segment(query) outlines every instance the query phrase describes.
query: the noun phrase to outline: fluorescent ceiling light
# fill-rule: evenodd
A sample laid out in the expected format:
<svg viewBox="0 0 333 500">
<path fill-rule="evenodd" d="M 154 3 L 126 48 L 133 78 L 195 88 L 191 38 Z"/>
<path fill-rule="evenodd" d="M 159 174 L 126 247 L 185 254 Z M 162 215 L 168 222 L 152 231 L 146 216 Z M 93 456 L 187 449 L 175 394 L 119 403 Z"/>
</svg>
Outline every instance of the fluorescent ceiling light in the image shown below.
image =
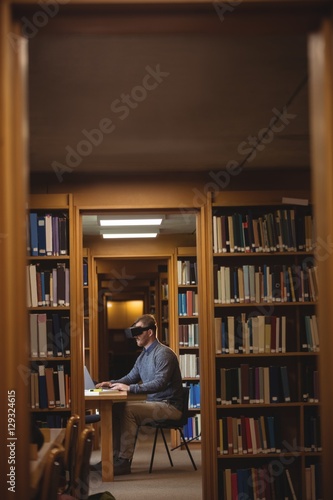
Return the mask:
<svg viewBox="0 0 333 500">
<path fill-rule="evenodd" d="M 114 233 L 102 234 L 103 238 L 111 239 L 130 238 L 154 238 L 157 236 L 157 232 L 153 233 Z"/>
<path fill-rule="evenodd" d="M 162 218 L 154 219 L 122 219 L 100 220 L 100 225 L 103 226 L 156 226 L 161 224 L 162 220 Z"/>
</svg>

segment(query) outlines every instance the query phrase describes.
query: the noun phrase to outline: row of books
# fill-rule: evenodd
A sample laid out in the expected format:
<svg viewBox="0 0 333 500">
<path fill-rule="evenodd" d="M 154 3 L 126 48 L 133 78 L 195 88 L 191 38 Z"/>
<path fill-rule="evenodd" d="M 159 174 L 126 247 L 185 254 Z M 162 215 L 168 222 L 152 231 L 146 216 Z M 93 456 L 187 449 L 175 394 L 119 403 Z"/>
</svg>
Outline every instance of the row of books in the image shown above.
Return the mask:
<svg viewBox="0 0 333 500">
<path fill-rule="evenodd" d="M 305 468 L 305 482 L 306 500 L 323 500 L 322 485 L 322 475 L 321 466 L 320 462 L 315 464 L 311 464 Z"/>
<path fill-rule="evenodd" d="M 192 323 L 188 324 L 178 324 L 178 330 L 179 346 L 182 347 L 186 346 L 191 347 L 199 347 L 199 327 L 198 323 Z"/>
<path fill-rule="evenodd" d="M 169 292 L 168 288 L 168 284 L 167 282 L 163 282 L 162 284 L 161 282 L 161 299 L 164 300 L 168 300 L 168 296 Z"/>
<path fill-rule="evenodd" d="M 304 451 L 309 452 L 321 452 L 322 450 L 321 434 L 320 417 L 311 415 L 305 415 L 304 429 Z"/>
<path fill-rule="evenodd" d="M 167 345 L 169 345 L 169 340 L 170 342 L 169 335 L 169 330 L 168 326 L 162 324 L 161 329 L 158 331 L 162 334 L 160 335 L 159 333 L 159 337 L 160 341 L 161 341 Z"/>
<path fill-rule="evenodd" d="M 302 386 L 303 395 L 302 396 L 304 402 L 319 403 L 319 370 L 311 366 L 306 365 L 303 369 Z"/>
<path fill-rule="evenodd" d="M 32 369 L 30 379 L 30 404 L 32 409 L 41 409 L 70 408 L 70 402 L 71 398 L 70 393 L 70 376 L 65 371 L 64 364 L 59 364 L 55 367 L 47 366 L 40 364 L 37 371 Z"/>
<path fill-rule="evenodd" d="M 223 470 L 223 492 L 221 492 L 224 500 L 232 500 L 239 499 L 254 500 L 263 499 L 296 500 L 297 498 L 289 470 L 284 468 L 281 462 L 279 465 L 279 472 L 276 471 L 276 463 L 274 461 L 257 468 L 232 469 L 228 468 Z"/>
<path fill-rule="evenodd" d="M 200 408 L 200 382 L 197 382 L 193 383 L 186 383 L 189 388 L 189 408 L 191 409 Z"/>
<path fill-rule="evenodd" d="M 161 306 L 161 317 L 162 321 L 168 321 L 169 315 L 169 308 L 167 303 L 163 303 Z"/>
<path fill-rule="evenodd" d="M 246 313 L 242 313 L 239 317 L 230 316 L 214 318 L 215 343 L 216 353 L 228 354 L 273 353 L 286 353 L 286 316 L 264 316 L 262 315 L 246 317 Z"/>
<path fill-rule="evenodd" d="M 240 367 L 226 368 L 220 368 L 220 393 L 217 397 L 217 403 L 222 405 L 237 404 L 265 404 L 287 402 L 291 401 L 290 391 L 287 368 L 286 366 L 249 366 L 249 364 L 241 364 Z"/>
<path fill-rule="evenodd" d="M 64 214 L 60 215 L 42 214 L 34 212 L 30 212 L 28 219 L 28 244 L 27 253 L 31 256 L 55 256 L 68 255 L 69 251 L 68 238 L 68 217 Z"/>
<path fill-rule="evenodd" d="M 27 303 L 28 307 L 37 307 L 41 306 L 52 307 L 69 307 L 70 303 L 70 289 L 69 278 L 70 280 L 69 268 L 63 263 L 57 263 L 57 265 L 51 269 L 42 269 L 39 264 L 31 264 L 27 265 Z"/>
<path fill-rule="evenodd" d="M 179 364 L 181 372 L 182 378 L 192 378 L 199 377 L 200 373 L 199 366 L 199 357 L 195 354 L 180 354 L 179 357 Z"/>
<path fill-rule="evenodd" d="M 305 338 L 301 348 L 310 352 L 319 352 L 320 348 L 319 339 L 318 326 L 317 319 L 316 315 L 304 315 L 305 327 Z"/>
<path fill-rule="evenodd" d="M 70 320 L 68 316 L 64 316 L 58 313 L 53 313 L 48 316 L 46 313 L 30 313 L 29 318 L 30 353 L 31 358 L 40 358 L 53 357 L 70 356 Z"/>
<path fill-rule="evenodd" d="M 197 265 L 196 261 L 186 260 L 177 260 L 177 269 L 178 285 L 192 285 L 197 284 Z"/>
<path fill-rule="evenodd" d="M 183 431 L 185 440 L 188 441 L 193 441 L 193 440 L 197 441 L 201 441 L 201 415 L 197 413 L 194 417 L 189 417 L 187 422 L 183 427 Z"/>
<path fill-rule="evenodd" d="M 279 424 L 276 417 L 272 416 L 260 416 L 255 418 L 243 416 L 237 417 L 226 416 L 218 419 L 218 444 L 217 449 L 219 454 L 224 455 L 229 454 L 237 454 L 242 455 L 249 454 L 272 453 L 281 453 L 281 441 Z"/>
<path fill-rule="evenodd" d="M 179 316 L 198 316 L 198 294 L 190 289 L 185 292 L 178 293 L 178 312 Z"/>
<path fill-rule="evenodd" d="M 279 209 L 274 211 L 256 216 L 250 211 L 244 214 L 236 213 L 229 215 L 213 215 L 213 249 L 214 253 L 243 252 L 281 252 L 312 251 L 315 246 L 315 237 L 314 232 L 313 219 L 311 215 L 298 212 L 294 209 Z"/>
<path fill-rule="evenodd" d="M 256 265 L 246 265 L 231 267 L 214 265 L 214 303 L 219 304 L 246 303 L 299 302 L 308 302 L 318 300 L 318 290 L 317 267 L 305 263 L 302 265 L 276 265 L 270 266 L 266 264 L 262 266 Z"/>
</svg>

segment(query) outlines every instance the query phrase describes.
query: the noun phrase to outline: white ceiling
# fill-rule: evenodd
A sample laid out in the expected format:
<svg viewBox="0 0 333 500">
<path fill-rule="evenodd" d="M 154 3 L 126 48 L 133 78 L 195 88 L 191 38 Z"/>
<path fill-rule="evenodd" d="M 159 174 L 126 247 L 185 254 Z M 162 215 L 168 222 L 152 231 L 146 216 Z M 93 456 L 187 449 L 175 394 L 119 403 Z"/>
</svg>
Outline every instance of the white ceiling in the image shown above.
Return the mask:
<svg viewBox="0 0 333 500">
<path fill-rule="evenodd" d="M 172 213 L 162 213 L 164 214 L 153 213 L 153 216 L 151 213 L 146 215 L 157 217 L 161 216 L 163 220 L 160 226 L 152 228 L 160 235 L 171 234 L 195 234 L 196 228 L 196 215 L 186 214 L 186 222 L 183 215 Z M 121 227 L 119 231 L 106 228 L 101 228 L 99 221 L 100 216 L 96 214 L 82 215 L 82 224 L 83 234 L 86 236 L 99 236 L 104 232 L 122 232 Z M 140 228 L 127 227 L 125 232 L 137 232 Z M 143 226 L 141 231 L 149 232 L 153 229 L 148 226 Z M 121 218 L 132 218 L 132 215 L 123 214 Z M 111 218 L 113 214 L 103 214 L 103 218 L 106 218 L 106 215 Z M 143 216 L 142 212 L 140 215 Z"/>
</svg>

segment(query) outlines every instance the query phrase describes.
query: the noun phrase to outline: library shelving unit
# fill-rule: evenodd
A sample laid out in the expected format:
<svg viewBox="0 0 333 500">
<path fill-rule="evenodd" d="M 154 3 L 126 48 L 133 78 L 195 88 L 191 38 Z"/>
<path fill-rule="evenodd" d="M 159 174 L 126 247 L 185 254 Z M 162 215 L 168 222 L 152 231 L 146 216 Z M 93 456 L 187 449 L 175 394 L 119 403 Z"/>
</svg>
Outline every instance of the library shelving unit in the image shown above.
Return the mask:
<svg viewBox="0 0 333 500">
<path fill-rule="evenodd" d="M 27 217 L 28 242 L 27 255 L 27 302 L 29 314 L 30 334 L 30 407 L 40 425 L 50 427 L 64 427 L 75 403 L 76 394 L 72 389 L 71 376 L 76 347 L 71 334 L 71 319 L 73 308 L 73 292 L 71 288 L 73 281 L 73 274 L 71 253 L 73 252 L 73 237 L 71 223 L 73 208 L 71 195 L 31 195 Z"/>
<path fill-rule="evenodd" d="M 160 301 L 159 310 L 159 314 L 158 316 L 159 320 L 159 324 L 160 338 L 161 342 L 169 346 L 170 345 L 169 330 L 169 295 L 168 272 L 166 271 L 160 271 L 159 274 L 159 303 Z"/>
<path fill-rule="evenodd" d="M 183 381 L 190 389 L 189 404 L 189 409 L 193 416 L 190 416 L 187 427 L 184 433 L 189 442 L 195 444 L 201 441 L 200 395 L 200 358 L 199 354 L 200 350 L 199 325 L 198 304 L 198 281 L 196 247 L 179 247 L 177 250 L 177 302 L 178 306 L 177 325 L 177 334 L 179 359 Z"/>
<path fill-rule="evenodd" d="M 311 208 L 303 198 L 281 199 L 277 193 L 233 193 L 217 194 L 212 204 L 211 225 L 212 279 L 213 295 L 211 331 L 214 337 L 216 418 L 211 430 L 216 437 L 217 487 L 219 499 L 230 499 L 232 493 L 262 495 L 267 498 L 274 493 L 277 498 L 320 498 L 320 458 L 321 454 L 318 373 L 319 340 L 316 319 L 317 283 L 314 256 L 314 235 Z"/>
<path fill-rule="evenodd" d="M 149 302 L 148 307 L 149 313 L 155 315 L 156 313 L 156 303 L 158 299 L 157 294 L 156 285 L 157 287 L 156 280 L 151 280 L 149 286 L 148 295 L 149 293 L 148 300 Z"/>
<path fill-rule="evenodd" d="M 84 349 L 84 356 L 85 364 L 91 373 L 92 372 L 91 359 L 91 329 L 90 306 L 90 291 L 91 275 L 90 277 L 91 272 L 90 251 L 88 248 L 83 248 L 83 317 L 83 327 Z"/>
</svg>

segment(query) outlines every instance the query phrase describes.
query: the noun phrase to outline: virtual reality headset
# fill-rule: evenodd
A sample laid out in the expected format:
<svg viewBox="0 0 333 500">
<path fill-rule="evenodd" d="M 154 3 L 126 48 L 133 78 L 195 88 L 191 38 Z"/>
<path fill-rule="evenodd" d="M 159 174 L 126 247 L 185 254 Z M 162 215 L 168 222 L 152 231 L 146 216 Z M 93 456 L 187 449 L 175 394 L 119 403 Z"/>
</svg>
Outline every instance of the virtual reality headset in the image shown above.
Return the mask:
<svg viewBox="0 0 333 500">
<path fill-rule="evenodd" d="M 125 330 L 126 337 L 129 338 L 135 337 L 150 329 L 155 329 L 155 325 L 151 324 L 153 325 L 143 326 L 145 327 L 139 326 L 137 326 L 133 325 Z"/>
</svg>

